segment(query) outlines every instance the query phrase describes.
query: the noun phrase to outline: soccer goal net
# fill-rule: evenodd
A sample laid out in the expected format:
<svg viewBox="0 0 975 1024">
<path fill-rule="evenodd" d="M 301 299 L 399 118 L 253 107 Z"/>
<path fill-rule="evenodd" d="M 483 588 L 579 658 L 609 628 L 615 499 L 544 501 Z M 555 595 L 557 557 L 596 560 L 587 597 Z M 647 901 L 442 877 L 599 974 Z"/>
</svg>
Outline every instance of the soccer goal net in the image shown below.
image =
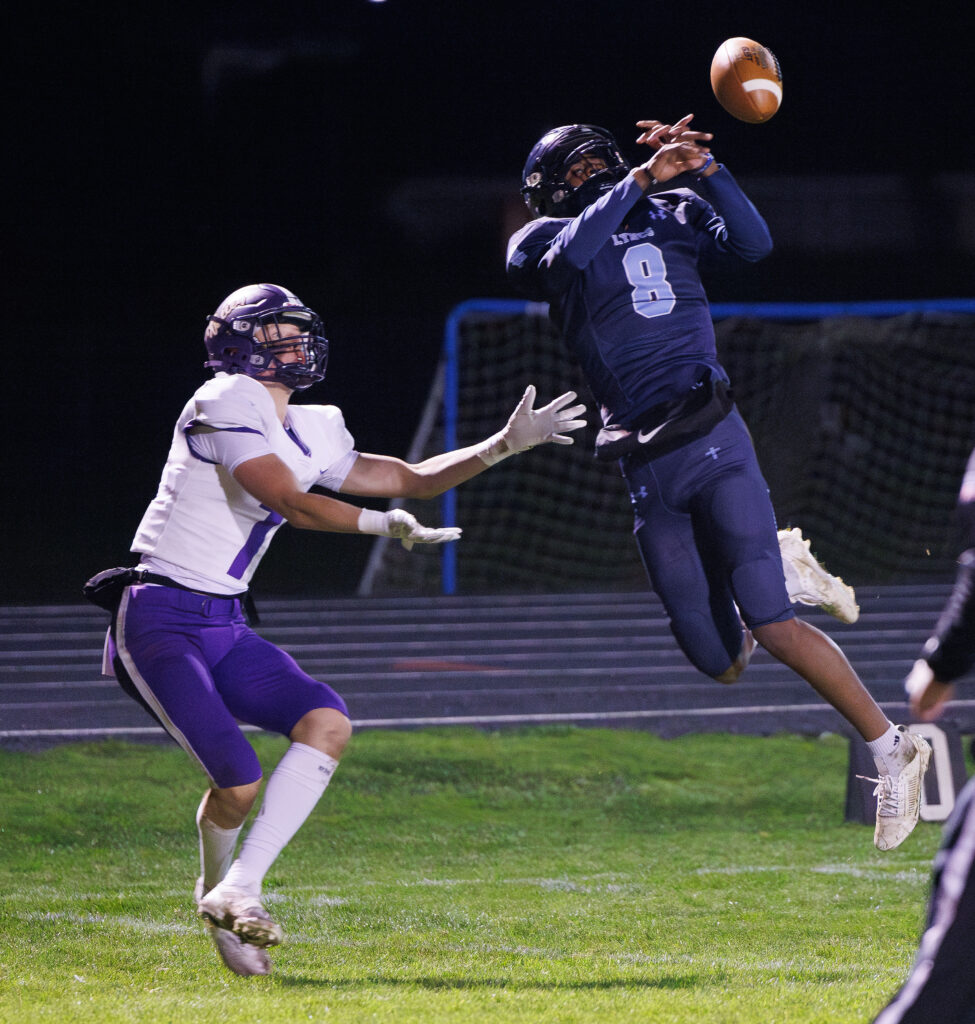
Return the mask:
<svg viewBox="0 0 975 1024">
<path fill-rule="evenodd" d="M 738 406 L 750 427 L 781 526 L 800 525 L 820 559 L 853 584 L 950 580 L 959 550 L 953 512 L 963 470 L 975 439 L 975 302 L 946 300 L 926 303 L 713 307 L 720 356 L 731 377 Z M 444 358 L 409 457 L 414 460 L 484 439 L 502 426 L 528 384 L 535 383 L 542 402 L 573 389 L 587 402 L 589 425 L 571 446 L 546 445 L 504 462 L 446 495 L 444 501 L 405 504 L 426 524 L 455 523 L 463 527 L 463 540 L 442 549 L 406 552 L 397 544 L 380 541 L 374 546 L 359 593 L 490 593 L 644 589 L 646 582 L 634 540 L 629 500 L 616 465 L 597 462 L 592 454 L 599 413 L 542 305 L 498 300 L 470 300 L 452 311 L 445 332 Z"/>
</svg>

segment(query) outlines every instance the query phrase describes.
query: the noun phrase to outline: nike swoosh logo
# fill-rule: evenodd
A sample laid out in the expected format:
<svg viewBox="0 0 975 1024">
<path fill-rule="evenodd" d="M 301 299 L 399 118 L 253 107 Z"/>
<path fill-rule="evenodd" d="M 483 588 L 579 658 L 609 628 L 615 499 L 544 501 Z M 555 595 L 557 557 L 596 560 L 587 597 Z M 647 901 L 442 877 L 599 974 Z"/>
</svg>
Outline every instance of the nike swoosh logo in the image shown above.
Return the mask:
<svg viewBox="0 0 975 1024">
<path fill-rule="evenodd" d="M 666 424 L 666 422 L 648 432 L 640 430 L 637 435 L 637 439 L 640 444 L 645 444 L 652 440 Z"/>
</svg>

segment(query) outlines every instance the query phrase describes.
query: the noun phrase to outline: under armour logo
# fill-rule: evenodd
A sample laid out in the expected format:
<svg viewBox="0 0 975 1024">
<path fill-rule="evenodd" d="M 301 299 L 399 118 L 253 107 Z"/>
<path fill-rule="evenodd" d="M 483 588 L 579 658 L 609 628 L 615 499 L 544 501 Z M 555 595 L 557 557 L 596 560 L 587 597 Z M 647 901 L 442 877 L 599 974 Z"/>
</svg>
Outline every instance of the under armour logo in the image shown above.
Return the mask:
<svg viewBox="0 0 975 1024">
<path fill-rule="evenodd" d="M 712 460 L 716 461 L 718 456 L 718 452 L 722 449 L 713 446 L 705 452 L 705 456 L 710 456 Z"/>
</svg>

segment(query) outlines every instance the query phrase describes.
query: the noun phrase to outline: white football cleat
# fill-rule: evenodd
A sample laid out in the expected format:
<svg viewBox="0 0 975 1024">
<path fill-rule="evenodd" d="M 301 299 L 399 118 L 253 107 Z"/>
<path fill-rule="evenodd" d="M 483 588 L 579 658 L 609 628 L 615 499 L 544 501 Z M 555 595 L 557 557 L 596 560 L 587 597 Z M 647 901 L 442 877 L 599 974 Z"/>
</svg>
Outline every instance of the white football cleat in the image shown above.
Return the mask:
<svg viewBox="0 0 975 1024">
<path fill-rule="evenodd" d="M 233 973 L 240 976 L 270 975 L 271 971 L 271 961 L 265 949 L 247 942 L 232 931 L 217 927 L 208 917 L 204 916 L 203 920 L 208 934 L 212 940 L 223 963 Z M 197 881 L 194 898 L 198 905 L 205 894 L 202 876 Z"/>
<path fill-rule="evenodd" d="M 904 726 L 897 726 L 898 730 L 913 749 L 912 755 L 897 775 L 880 774 L 879 778 L 868 780 L 878 783 L 874 792 L 878 799 L 874 844 L 880 850 L 885 851 L 893 849 L 902 843 L 911 833 L 918 823 L 923 780 L 931 755 L 931 747 L 921 735 L 908 732 Z"/>
<path fill-rule="evenodd" d="M 236 935 L 244 942 L 261 948 L 281 943 L 284 931 L 270 916 L 262 905 L 259 895 L 228 886 L 225 882 L 221 882 L 197 901 L 199 914 L 212 923 L 216 928 L 223 929 Z"/>
<path fill-rule="evenodd" d="M 845 584 L 842 579 L 829 573 L 826 569 L 810 552 L 810 542 L 804 538 L 799 528 L 777 531 L 786 585 L 790 601 L 819 607 L 832 616 L 845 623 L 855 623 L 860 615 L 853 588 Z"/>
</svg>

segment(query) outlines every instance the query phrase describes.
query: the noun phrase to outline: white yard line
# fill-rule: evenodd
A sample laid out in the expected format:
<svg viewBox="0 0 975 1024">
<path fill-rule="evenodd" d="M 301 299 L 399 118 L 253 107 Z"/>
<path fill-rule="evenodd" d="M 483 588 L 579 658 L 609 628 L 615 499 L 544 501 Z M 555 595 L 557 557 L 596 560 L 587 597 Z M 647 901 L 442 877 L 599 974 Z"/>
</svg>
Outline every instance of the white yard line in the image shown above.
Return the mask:
<svg viewBox="0 0 975 1024">
<path fill-rule="evenodd" d="M 624 711 L 595 710 L 591 712 L 407 717 L 380 718 L 352 720 L 353 728 L 388 728 L 456 725 L 507 725 L 523 723 L 541 723 L 550 724 L 572 722 L 629 721 L 743 716 L 790 713 L 819 713 L 838 714 L 829 705 L 817 703 L 804 703 L 701 708 L 639 709 Z M 22 729 L 0 730 L 0 739 L 80 738 L 104 736 L 133 736 L 164 735 L 163 729 L 156 726 L 68 729 Z M 952 707 L 975 707 L 975 700 L 955 700 Z M 902 709 L 903 703 L 887 702 L 879 706 Z M 261 731 L 254 727 L 244 725 L 244 731 Z"/>
</svg>

